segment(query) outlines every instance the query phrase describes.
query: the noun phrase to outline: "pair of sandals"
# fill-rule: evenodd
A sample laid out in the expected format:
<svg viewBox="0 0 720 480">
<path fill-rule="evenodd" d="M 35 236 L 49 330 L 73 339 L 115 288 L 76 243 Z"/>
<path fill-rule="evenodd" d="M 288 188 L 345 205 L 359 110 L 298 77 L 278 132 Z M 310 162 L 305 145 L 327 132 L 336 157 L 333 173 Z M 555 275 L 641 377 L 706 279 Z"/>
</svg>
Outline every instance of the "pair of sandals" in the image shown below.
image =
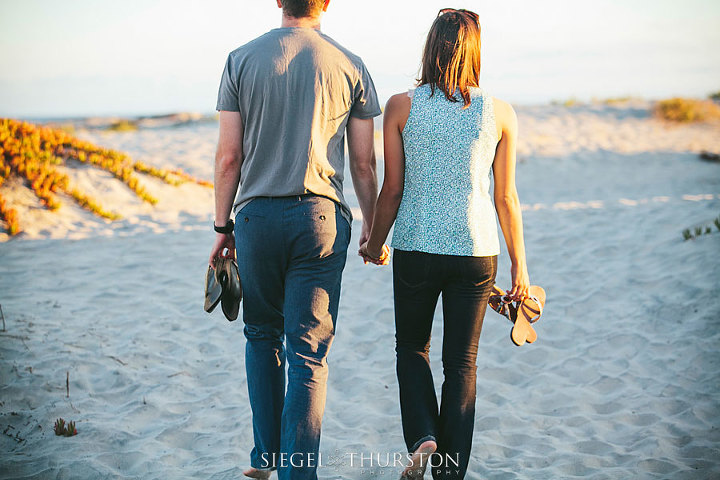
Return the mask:
<svg viewBox="0 0 720 480">
<path fill-rule="evenodd" d="M 520 302 L 512 301 L 505 291 L 494 285 L 489 298 L 488 304 L 493 310 L 509 319 L 513 324 L 511 332 L 511 340 L 515 345 L 520 346 L 526 343 L 532 343 L 537 340 L 537 334 L 532 326 L 533 323 L 537 322 L 542 314 L 546 299 L 546 294 L 543 288 L 535 285 L 529 286 L 528 298 Z"/>
<path fill-rule="evenodd" d="M 227 257 L 217 257 L 215 265 L 215 269 L 209 266 L 206 274 L 204 310 L 209 313 L 213 311 L 219 303 L 221 304 L 224 315 L 230 321 L 236 320 L 238 316 L 240 303 L 242 299 L 242 288 L 239 276 L 237 264 L 233 258 Z"/>
</svg>

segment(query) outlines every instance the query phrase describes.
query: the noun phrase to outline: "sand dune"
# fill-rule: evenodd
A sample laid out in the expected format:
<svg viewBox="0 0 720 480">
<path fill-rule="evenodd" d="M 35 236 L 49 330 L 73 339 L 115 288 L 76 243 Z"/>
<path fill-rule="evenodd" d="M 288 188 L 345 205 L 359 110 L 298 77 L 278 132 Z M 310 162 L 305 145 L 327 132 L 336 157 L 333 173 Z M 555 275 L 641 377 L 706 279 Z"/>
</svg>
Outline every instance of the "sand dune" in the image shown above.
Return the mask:
<svg viewBox="0 0 720 480">
<path fill-rule="evenodd" d="M 720 477 L 720 368 L 720 231 L 683 242 L 682 229 L 708 224 L 720 214 L 720 166 L 698 160 L 700 150 L 720 152 L 720 127 L 711 125 L 673 126 L 651 119 L 645 106 L 528 107 L 518 109 L 521 132 L 518 172 L 531 279 L 549 292 L 545 314 L 537 327 L 539 342 L 519 348 L 511 345 L 509 322 L 489 311 L 480 341 L 475 432 L 468 479 L 648 478 L 707 479 Z M 56 214 L 36 209 L 29 194 L 17 185 L 4 185 L 2 193 L 24 201 L 25 234 L 0 244 L 0 300 L 7 329 L 0 333 L 0 478 L 45 479 L 68 478 L 237 479 L 248 462 L 252 439 L 244 369 L 242 322 L 229 323 L 218 313 L 207 315 L 201 309 L 205 264 L 212 240 L 212 191 L 191 184 L 175 188 L 147 179 L 148 189 L 161 199 L 156 208 L 144 206 L 121 184 L 90 168 L 69 173 L 126 219 L 109 224 L 66 202 Z M 399 468 L 383 467 L 387 456 L 403 450 L 394 359 L 391 270 L 365 265 L 351 252 L 344 278 L 337 337 L 330 355 L 330 378 L 322 441 L 321 479 L 389 479 L 398 477 Z M 199 178 L 210 178 L 218 126 L 209 124 L 121 133 L 83 132 L 82 137 L 160 167 L 180 167 Z M 431 355 L 438 391 L 442 372 L 439 358 L 442 323 L 435 322 Z M 51 427 L 57 417 L 77 421 L 78 436 L 56 438 Z M 502 253 L 497 283 L 509 285 L 509 259 Z M 358 243 L 356 220 L 351 249 Z"/>
</svg>

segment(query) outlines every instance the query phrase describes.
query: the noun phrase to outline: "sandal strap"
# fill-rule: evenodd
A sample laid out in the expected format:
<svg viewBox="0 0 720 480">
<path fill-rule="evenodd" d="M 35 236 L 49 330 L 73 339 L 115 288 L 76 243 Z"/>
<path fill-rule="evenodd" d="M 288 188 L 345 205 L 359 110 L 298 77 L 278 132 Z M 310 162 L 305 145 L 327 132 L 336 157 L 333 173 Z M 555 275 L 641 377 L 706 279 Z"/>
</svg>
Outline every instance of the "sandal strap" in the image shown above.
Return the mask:
<svg viewBox="0 0 720 480">
<path fill-rule="evenodd" d="M 523 306 L 529 310 L 534 316 L 528 320 L 530 324 L 538 321 L 541 316 L 543 311 L 543 307 L 539 299 L 535 296 L 529 296 L 528 299 L 534 301 L 538 308 L 537 310 L 523 302 Z"/>
<path fill-rule="evenodd" d="M 510 313 L 508 307 L 508 305 L 512 304 L 512 300 L 510 300 L 508 295 L 504 294 L 500 295 L 492 295 L 489 297 L 488 304 L 498 313 L 509 318 L 510 318 Z M 493 305 L 496 301 L 497 305 Z"/>
</svg>

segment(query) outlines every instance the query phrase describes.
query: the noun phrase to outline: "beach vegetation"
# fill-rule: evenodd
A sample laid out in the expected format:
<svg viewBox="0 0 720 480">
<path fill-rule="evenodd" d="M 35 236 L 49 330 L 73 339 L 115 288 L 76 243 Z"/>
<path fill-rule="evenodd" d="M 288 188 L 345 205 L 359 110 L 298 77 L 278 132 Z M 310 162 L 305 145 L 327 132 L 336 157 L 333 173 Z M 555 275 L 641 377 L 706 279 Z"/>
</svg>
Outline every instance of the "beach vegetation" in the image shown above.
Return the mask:
<svg viewBox="0 0 720 480">
<path fill-rule="evenodd" d="M 629 102 L 640 100 L 636 97 L 628 96 L 621 96 L 619 97 L 613 97 L 607 98 L 601 101 L 606 105 L 618 105 L 625 104 Z"/>
<path fill-rule="evenodd" d="M 581 105 L 581 103 L 578 99 L 574 97 L 571 97 L 564 100 L 560 100 L 556 99 L 550 101 L 551 106 L 563 106 L 568 108 L 577 106 Z"/>
<path fill-rule="evenodd" d="M 699 122 L 716 119 L 720 119 L 720 107 L 711 101 L 676 97 L 670 99 L 658 101 L 655 107 L 655 115 L 660 119 L 681 123 Z"/>
<path fill-rule="evenodd" d="M 720 101 L 720 91 L 718 91 L 711 93 L 708 97 L 709 99 L 718 102 L 716 101 Z"/>
<path fill-rule="evenodd" d="M 0 194 L 0 218 L 4 220 L 7 226 L 7 230 L 10 236 L 15 235 L 20 231 L 18 219 L 18 214 L 16 209 L 9 207 L 4 198 Z"/>
<path fill-rule="evenodd" d="M 126 119 L 125 119 L 114 122 L 107 127 L 107 130 L 117 132 L 124 132 L 135 131 L 139 129 L 137 123 Z"/>
<path fill-rule="evenodd" d="M 63 436 L 68 437 L 77 435 L 77 430 L 74 421 L 71 421 L 66 424 L 64 418 L 58 418 L 54 425 L 54 431 L 57 436 Z"/>
<path fill-rule="evenodd" d="M 75 135 L 76 131 L 75 126 L 71 123 L 67 123 L 57 126 L 57 128 L 58 128 L 66 133 L 70 135 Z"/>
<path fill-rule="evenodd" d="M 10 119 L 0 119 L 0 185 L 12 175 L 23 179 L 30 187 L 45 208 L 56 211 L 61 205 L 58 194 L 66 194 L 82 207 L 103 218 L 114 221 L 122 217 L 118 214 L 105 209 L 99 202 L 72 185 L 68 176 L 58 170 L 57 166 L 68 166 L 74 161 L 90 165 L 107 171 L 124 183 L 142 200 L 153 205 L 158 201 L 142 184 L 136 174 L 141 173 L 156 177 L 171 185 L 179 185 L 186 182 L 192 182 L 212 188 L 212 183 L 198 179 L 179 169 L 172 170 L 156 168 L 133 160 L 124 153 L 100 147 L 75 137 L 63 130 Z M 4 220 L 11 236 L 21 231 L 17 211 L 3 201 L 0 205 L 0 219 Z"/>
<path fill-rule="evenodd" d="M 682 231 L 683 239 L 687 241 L 693 239 L 700 237 L 702 235 L 707 235 L 712 234 L 713 230 L 711 225 L 703 224 L 691 228 L 687 228 Z M 718 231 L 720 231 L 720 215 L 711 222 L 714 224 Z"/>
</svg>

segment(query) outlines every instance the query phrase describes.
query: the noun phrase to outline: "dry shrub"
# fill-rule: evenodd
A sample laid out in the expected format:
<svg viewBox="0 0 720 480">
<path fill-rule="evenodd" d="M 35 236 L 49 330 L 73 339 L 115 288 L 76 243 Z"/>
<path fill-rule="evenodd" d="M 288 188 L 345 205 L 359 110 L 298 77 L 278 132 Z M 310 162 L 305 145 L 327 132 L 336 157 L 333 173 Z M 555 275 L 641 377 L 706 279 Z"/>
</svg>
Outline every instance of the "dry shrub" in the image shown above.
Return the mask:
<svg viewBox="0 0 720 480">
<path fill-rule="evenodd" d="M 125 132 L 134 131 L 138 130 L 138 126 L 136 122 L 131 121 L 127 120 L 120 120 L 113 123 L 106 128 L 110 131 L 121 132 Z"/>
<path fill-rule="evenodd" d="M 17 211 L 7 205 L 3 197 L 0 194 L 0 216 L 6 223 L 8 232 L 11 236 L 16 234 L 20 231 Z"/>
<path fill-rule="evenodd" d="M 656 116 L 665 120 L 683 123 L 706 121 L 720 119 L 720 107 L 711 101 L 707 100 L 700 100 L 677 97 L 660 101 L 656 104 L 655 111 Z"/>
</svg>

